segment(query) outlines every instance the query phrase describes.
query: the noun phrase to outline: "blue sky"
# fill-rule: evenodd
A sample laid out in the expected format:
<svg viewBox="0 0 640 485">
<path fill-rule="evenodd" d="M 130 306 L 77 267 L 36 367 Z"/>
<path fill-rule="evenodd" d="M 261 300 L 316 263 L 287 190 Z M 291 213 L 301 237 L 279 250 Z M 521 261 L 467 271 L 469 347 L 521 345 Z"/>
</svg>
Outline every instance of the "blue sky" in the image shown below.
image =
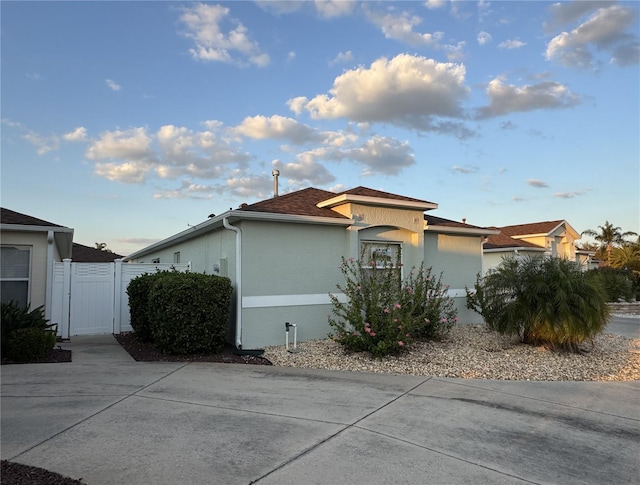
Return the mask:
<svg viewBox="0 0 640 485">
<path fill-rule="evenodd" d="M 2 206 L 75 229 L 75 241 L 92 246 L 98 241 L 125 255 L 225 211 L 272 196 L 272 169 L 280 170 L 280 193 L 310 187 L 339 191 L 361 185 L 439 203 L 434 215 L 482 226 L 498 226 L 565 218 L 578 232 L 610 222 L 626 231 L 640 232 L 640 32 L 638 2 L 473 2 L 432 0 L 420 2 L 78 2 L 1 2 Z"/>
</svg>

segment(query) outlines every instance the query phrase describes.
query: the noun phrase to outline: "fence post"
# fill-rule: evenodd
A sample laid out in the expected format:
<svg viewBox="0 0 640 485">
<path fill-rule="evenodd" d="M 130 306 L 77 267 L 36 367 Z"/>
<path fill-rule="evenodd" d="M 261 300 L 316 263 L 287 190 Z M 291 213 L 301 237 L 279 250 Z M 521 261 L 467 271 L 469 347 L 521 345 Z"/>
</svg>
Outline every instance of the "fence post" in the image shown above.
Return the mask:
<svg viewBox="0 0 640 485">
<path fill-rule="evenodd" d="M 114 311 L 113 334 L 121 334 L 122 294 L 123 289 L 122 270 L 123 258 L 114 260 L 115 265 L 114 288 Z"/>
<path fill-rule="evenodd" d="M 62 339 L 69 339 L 70 335 L 70 309 L 71 287 L 71 263 L 72 261 L 69 257 L 62 260 L 64 264 L 63 277 L 63 290 L 62 311 L 61 334 Z"/>
</svg>

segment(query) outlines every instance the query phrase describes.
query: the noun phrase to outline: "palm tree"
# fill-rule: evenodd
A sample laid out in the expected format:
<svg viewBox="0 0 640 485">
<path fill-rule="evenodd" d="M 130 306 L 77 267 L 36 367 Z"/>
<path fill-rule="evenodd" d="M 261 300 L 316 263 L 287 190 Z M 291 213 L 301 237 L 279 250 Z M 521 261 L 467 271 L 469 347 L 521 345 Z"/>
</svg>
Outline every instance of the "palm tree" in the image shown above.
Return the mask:
<svg viewBox="0 0 640 485">
<path fill-rule="evenodd" d="M 632 231 L 622 232 L 622 228 L 614 226 L 607 220 L 603 226 L 597 226 L 600 230 L 599 232 L 592 229 L 587 229 L 580 234 L 594 237 L 594 239 L 600 243 L 600 252 L 607 255 L 607 261 L 609 264 L 610 258 L 610 254 L 613 247 L 620 246 L 627 242 L 623 239 L 628 236 L 637 236 L 638 234 Z"/>
</svg>

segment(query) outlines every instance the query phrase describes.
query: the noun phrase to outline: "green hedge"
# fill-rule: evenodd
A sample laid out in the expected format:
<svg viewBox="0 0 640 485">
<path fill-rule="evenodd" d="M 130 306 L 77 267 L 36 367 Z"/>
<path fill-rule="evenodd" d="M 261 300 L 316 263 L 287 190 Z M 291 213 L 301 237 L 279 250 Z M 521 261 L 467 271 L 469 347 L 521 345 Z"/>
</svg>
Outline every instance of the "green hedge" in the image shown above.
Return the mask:
<svg viewBox="0 0 640 485">
<path fill-rule="evenodd" d="M 150 290 L 148 303 L 150 327 L 154 343 L 157 348 L 167 353 L 178 354 L 185 354 L 203 352 L 217 352 L 224 346 L 228 328 L 228 320 L 231 302 L 232 286 L 229 278 L 195 273 L 169 273 L 155 280 Z"/>
<path fill-rule="evenodd" d="M 151 324 L 149 318 L 149 295 L 154 282 L 158 279 L 169 273 L 168 271 L 161 271 L 153 274 L 146 273 L 131 280 L 126 290 L 128 295 L 130 312 L 130 322 L 136 336 L 144 342 L 149 342 L 153 340 L 151 329 Z"/>
</svg>

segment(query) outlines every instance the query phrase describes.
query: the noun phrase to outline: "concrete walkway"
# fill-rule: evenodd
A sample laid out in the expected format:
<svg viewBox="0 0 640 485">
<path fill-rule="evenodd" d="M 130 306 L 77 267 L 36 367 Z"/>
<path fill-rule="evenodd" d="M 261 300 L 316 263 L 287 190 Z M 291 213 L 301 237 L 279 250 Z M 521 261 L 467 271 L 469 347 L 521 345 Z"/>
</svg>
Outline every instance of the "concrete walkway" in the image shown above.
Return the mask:
<svg viewBox="0 0 640 485">
<path fill-rule="evenodd" d="M 640 382 L 519 382 L 451 379 L 292 369 L 264 366 L 200 363 L 135 363 L 111 336 L 76 338 L 64 346 L 73 349 L 73 363 L 2 366 L 1 458 L 52 470 L 91 484 L 134 484 L 465 484 L 533 483 L 576 484 L 640 484 Z"/>
</svg>

